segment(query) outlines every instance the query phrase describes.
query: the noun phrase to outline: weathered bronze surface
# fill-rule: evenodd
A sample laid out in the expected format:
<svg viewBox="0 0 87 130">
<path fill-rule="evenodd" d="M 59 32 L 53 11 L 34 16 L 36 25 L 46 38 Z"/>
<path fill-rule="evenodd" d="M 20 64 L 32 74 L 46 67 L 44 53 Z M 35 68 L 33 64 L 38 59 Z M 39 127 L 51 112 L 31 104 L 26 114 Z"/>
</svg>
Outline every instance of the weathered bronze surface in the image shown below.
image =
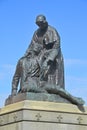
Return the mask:
<svg viewBox="0 0 87 130">
<path fill-rule="evenodd" d="M 25 54 L 22 58 L 20 58 L 17 64 L 16 70 L 14 76 L 13 75 L 12 88 L 12 92 L 10 97 L 6 100 L 6 105 L 8 101 L 7 100 L 9 100 L 11 101 L 14 96 L 16 96 L 21 93 L 31 93 L 32 99 L 39 100 L 41 100 L 41 95 L 40 93 L 42 93 L 42 100 L 44 100 L 45 95 L 46 97 L 46 101 L 50 101 L 49 98 L 52 94 L 52 98 L 54 96 L 51 101 L 66 102 L 82 105 L 84 104 L 84 102 L 81 98 L 77 98 L 68 93 L 65 89 L 64 78 L 64 65 L 63 56 L 61 51 L 60 42 L 60 37 L 58 33 L 54 27 L 50 26 L 46 20 L 46 17 L 42 15 L 40 15 L 36 17 L 36 23 L 38 26 L 39 27 L 35 32 L 32 39 L 30 44 Z M 58 100 L 53 98 L 58 98 L 56 95 L 60 95 Z M 18 91 L 18 85 L 20 82 L 20 87 Z M 36 95 L 40 95 L 40 96 L 36 96 Z M 35 93 L 35 97 L 34 95 Z M 65 101 L 64 99 L 65 97 Z"/>
</svg>

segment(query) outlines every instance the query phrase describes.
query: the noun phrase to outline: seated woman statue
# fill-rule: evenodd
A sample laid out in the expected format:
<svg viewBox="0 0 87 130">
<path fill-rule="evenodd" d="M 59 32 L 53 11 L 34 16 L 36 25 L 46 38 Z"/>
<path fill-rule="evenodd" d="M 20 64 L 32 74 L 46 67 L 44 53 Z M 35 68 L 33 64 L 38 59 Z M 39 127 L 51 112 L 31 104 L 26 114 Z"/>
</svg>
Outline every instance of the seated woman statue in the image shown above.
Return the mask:
<svg viewBox="0 0 87 130">
<path fill-rule="evenodd" d="M 40 92 L 54 94 L 58 94 L 63 97 L 71 101 L 72 103 L 84 105 L 84 101 L 80 98 L 77 98 L 68 93 L 65 89 L 64 80 L 64 65 L 63 56 L 61 51 L 60 42 L 60 37 L 58 33 L 54 27 L 50 26 L 46 20 L 46 18 L 44 15 L 40 15 L 36 17 L 36 24 L 37 24 L 39 28 L 36 30 L 34 34 L 31 42 L 25 54 L 18 62 L 15 73 L 13 78 L 12 85 L 12 95 L 16 95 L 17 93 L 18 85 L 20 81 L 20 88 L 18 92 L 36 92 L 34 93 Z"/>
</svg>

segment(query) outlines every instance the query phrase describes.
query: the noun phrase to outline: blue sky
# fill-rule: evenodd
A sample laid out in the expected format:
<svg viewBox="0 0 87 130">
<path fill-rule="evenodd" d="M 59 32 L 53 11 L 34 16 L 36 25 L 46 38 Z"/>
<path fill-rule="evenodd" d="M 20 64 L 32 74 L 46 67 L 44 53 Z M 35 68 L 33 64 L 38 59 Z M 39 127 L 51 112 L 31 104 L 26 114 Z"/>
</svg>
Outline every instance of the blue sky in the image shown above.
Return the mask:
<svg viewBox="0 0 87 130">
<path fill-rule="evenodd" d="M 37 28 L 36 24 L 35 23 L 35 19 L 38 14 L 44 14 L 47 18 L 48 23 L 56 28 L 60 35 L 61 39 L 61 44 L 62 52 L 64 57 L 65 69 L 65 86 L 66 90 L 70 92 L 73 96 L 81 97 L 85 100 L 86 104 L 84 105 L 87 105 L 87 0 L 41 0 L 31 0 L 33 1 L 25 0 L 0 0 L 0 46 L 1 44 L 0 51 L 0 82 L 0 106 L 1 108 L 4 104 L 5 100 L 11 92 L 11 84 L 17 62 L 19 58 L 23 56 L 32 38 L 34 32 Z"/>
</svg>

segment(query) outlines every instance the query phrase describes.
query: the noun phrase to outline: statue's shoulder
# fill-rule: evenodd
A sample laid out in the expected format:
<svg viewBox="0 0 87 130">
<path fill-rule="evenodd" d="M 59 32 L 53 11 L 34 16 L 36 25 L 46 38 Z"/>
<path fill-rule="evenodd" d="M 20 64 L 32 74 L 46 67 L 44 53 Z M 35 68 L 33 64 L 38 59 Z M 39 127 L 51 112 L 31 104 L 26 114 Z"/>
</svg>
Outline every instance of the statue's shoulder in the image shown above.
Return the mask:
<svg viewBox="0 0 87 130">
<path fill-rule="evenodd" d="M 59 32 L 58 32 L 56 28 L 50 25 L 48 26 L 48 30 L 52 32 L 54 34 L 60 38 Z"/>
<path fill-rule="evenodd" d="M 48 29 L 51 30 L 56 31 L 56 28 L 50 25 L 48 25 Z"/>
<path fill-rule="evenodd" d="M 39 28 L 33 33 L 36 35 L 40 33 L 40 29 Z"/>
</svg>

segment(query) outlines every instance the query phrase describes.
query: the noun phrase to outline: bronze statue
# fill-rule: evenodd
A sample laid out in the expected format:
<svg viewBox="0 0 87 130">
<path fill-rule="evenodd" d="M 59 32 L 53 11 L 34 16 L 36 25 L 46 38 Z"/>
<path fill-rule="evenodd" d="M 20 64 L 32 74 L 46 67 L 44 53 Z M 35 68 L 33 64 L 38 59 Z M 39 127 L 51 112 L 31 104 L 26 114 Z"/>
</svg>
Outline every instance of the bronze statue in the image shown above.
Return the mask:
<svg viewBox="0 0 87 130">
<path fill-rule="evenodd" d="M 16 72 L 14 76 L 12 85 L 13 85 L 12 89 L 12 93 L 14 93 L 15 89 L 16 91 L 17 89 L 19 78 L 24 78 L 27 79 L 31 77 L 36 77 L 40 83 L 40 84 L 44 84 L 44 85 L 48 83 L 54 84 L 61 87 L 61 88 L 65 88 L 64 83 L 64 72 L 63 57 L 61 52 L 60 43 L 60 39 L 59 35 L 55 29 L 49 25 L 48 24 L 45 17 L 46 16 L 40 15 L 36 17 L 36 23 L 39 27 L 39 29 L 35 31 L 34 35 L 30 44 L 23 58 L 19 60 L 17 67 Z M 19 68 L 22 68 L 20 67 L 19 67 L 21 63 L 19 62 L 23 62 L 24 64 L 25 59 L 27 59 L 33 61 L 34 57 L 35 58 L 37 59 L 38 67 L 35 72 L 35 67 L 33 71 L 32 69 L 31 75 L 28 69 L 27 73 L 24 75 L 26 77 L 21 77 L 19 73 Z M 26 62 L 27 66 L 31 67 L 27 64 L 30 62 Z M 38 74 L 36 74 L 38 69 L 40 69 L 39 70 Z M 23 71 L 25 70 L 26 72 L 26 66 L 23 70 Z M 22 79 L 22 83 L 24 82 L 23 79 Z M 22 88 L 22 85 L 21 86 Z"/>
<path fill-rule="evenodd" d="M 36 18 L 36 23 L 38 26 L 39 27 L 35 32 L 32 39 L 30 44 L 25 54 L 18 62 L 15 73 L 13 78 L 12 85 L 12 91 L 11 96 L 13 97 L 18 94 L 21 93 L 27 93 L 25 92 L 32 93 L 43 93 L 53 95 L 51 96 L 59 95 L 67 100 L 72 103 L 82 105 L 84 104 L 84 102 L 81 98 L 77 98 L 68 93 L 65 89 L 64 78 L 64 65 L 63 56 L 61 51 L 60 42 L 60 37 L 58 33 L 55 28 L 49 25 L 44 15 L 38 15 Z M 20 81 L 20 88 L 18 91 L 18 85 Z M 52 101 L 54 101 L 53 99 Z"/>
</svg>

